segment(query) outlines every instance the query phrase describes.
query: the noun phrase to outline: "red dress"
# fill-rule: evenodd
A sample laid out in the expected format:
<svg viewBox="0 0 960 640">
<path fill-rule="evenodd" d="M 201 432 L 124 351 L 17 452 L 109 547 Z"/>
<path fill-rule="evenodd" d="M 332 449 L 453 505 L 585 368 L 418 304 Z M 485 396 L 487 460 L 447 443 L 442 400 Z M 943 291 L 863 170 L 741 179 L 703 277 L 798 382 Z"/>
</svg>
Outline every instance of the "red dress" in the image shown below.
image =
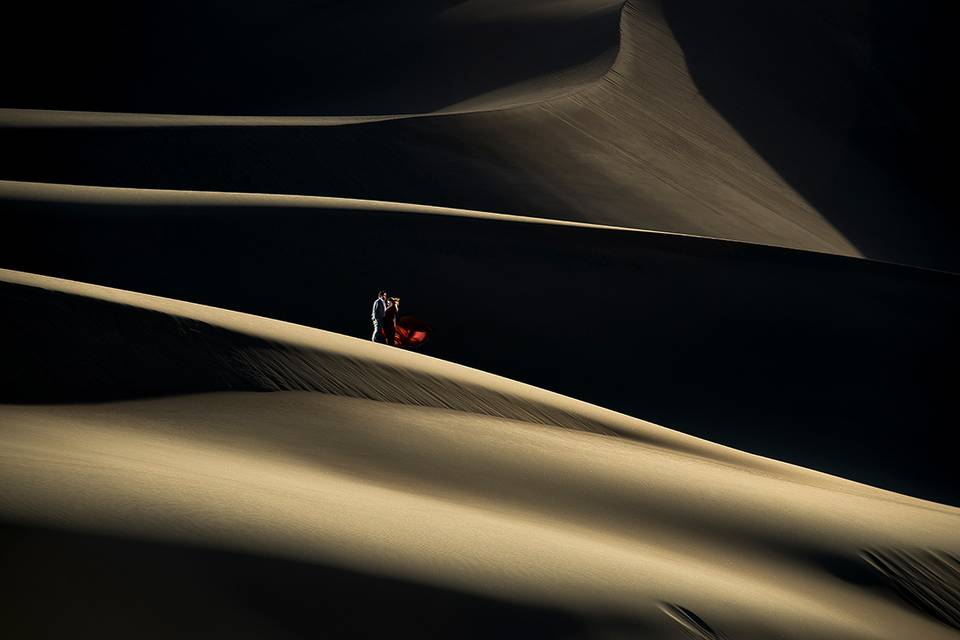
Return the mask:
<svg viewBox="0 0 960 640">
<path fill-rule="evenodd" d="M 396 346 L 397 308 L 396 304 L 392 304 L 387 306 L 385 311 L 383 323 L 381 327 L 381 334 L 386 344 Z"/>
<path fill-rule="evenodd" d="M 429 325 L 412 316 L 405 316 L 400 318 L 396 322 L 396 329 L 395 334 L 396 346 L 407 348 L 416 348 L 426 341 L 432 329 Z"/>
</svg>

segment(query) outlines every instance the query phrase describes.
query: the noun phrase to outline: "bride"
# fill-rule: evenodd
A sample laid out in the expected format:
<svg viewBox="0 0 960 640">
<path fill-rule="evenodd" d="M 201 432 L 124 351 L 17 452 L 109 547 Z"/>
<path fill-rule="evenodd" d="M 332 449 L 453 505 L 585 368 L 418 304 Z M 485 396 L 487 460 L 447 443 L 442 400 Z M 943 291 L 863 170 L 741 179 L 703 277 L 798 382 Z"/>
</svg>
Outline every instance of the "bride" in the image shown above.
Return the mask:
<svg viewBox="0 0 960 640">
<path fill-rule="evenodd" d="M 432 331 L 431 327 L 414 316 L 399 317 L 399 308 L 400 300 L 397 296 L 386 299 L 383 321 L 378 330 L 382 339 L 385 344 L 407 349 L 415 349 L 421 346 L 427 339 Z"/>
<path fill-rule="evenodd" d="M 398 346 L 396 340 L 397 321 L 399 306 L 399 298 L 392 297 L 387 299 L 384 317 L 383 326 L 381 330 L 384 341 L 387 345 Z"/>
</svg>

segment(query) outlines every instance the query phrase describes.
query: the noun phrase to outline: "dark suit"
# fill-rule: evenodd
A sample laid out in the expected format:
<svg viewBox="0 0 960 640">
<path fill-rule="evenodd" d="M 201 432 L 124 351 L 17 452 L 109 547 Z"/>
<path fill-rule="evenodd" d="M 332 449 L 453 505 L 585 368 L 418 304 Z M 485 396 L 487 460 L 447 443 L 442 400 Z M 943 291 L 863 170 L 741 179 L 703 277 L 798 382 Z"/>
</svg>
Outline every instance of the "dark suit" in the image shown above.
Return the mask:
<svg viewBox="0 0 960 640">
<path fill-rule="evenodd" d="M 384 343 L 385 339 L 381 333 L 380 328 L 383 326 L 386 309 L 386 304 L 384 300 L 378 297 L 373 303 L 372 314 L 371 318 L 373 323 L 373 330 L 372 341 L 380 343 Z"/>
</svg>

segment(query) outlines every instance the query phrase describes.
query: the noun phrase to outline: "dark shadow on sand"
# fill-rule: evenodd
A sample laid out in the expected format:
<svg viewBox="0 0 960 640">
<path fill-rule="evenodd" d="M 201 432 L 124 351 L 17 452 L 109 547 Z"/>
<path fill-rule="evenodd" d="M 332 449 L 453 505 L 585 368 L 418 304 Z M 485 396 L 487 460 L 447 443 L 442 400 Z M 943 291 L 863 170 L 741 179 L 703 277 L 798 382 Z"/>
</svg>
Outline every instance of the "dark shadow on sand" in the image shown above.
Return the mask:
<svg viewBox="0 0 960 640">
<path fill-rule="evenodd" d="M 354 0 L 237 2 L 171 0 L 131 3 L 103 0 L 75 5 L 45 2 L 22 3 L 7 12 L 0 54 L 8 61 L 0 107 L 184 114 L 250 115 L 360 115 L 428 112 L 529 79 L 556 73 L 600 59 L 595 75 L 604 71 L 603 59 L 611 63 L 618 40 L 619 13 L 616 8 L 570 18 L 544 20 L 502 19 L 468 22 L 453 20 L 440 24 L 442 11 L 461 5 L 463 0 Z"/>
<path fill-rule="evenodd" d="M 7 153 L 0 154 L 0 178 L 8 180 L 128 187 L 316 195 L 426 204 L 545 217 L 583 219 L 583 213 L 573 209 L 559 197 L 538 193 L 532 202 L 526 186 L 517 183 L 509 168 L 491 161 L 482 151 L 458 135 L 459 125 L 451 118 L 440 117 L 326 127 L 285 127 L 41 128 L 0 128 L 0 139 Z"/>
<path fill-rule="evenodd" d="M 944 3 L 897 0 L 890 2 L 769 2 L 765 0 L 737 0 L 721 3 L 704 0 L 671 0 L 662 4 L 668 23 L 683 50 L 689 70 L 700 92 L 800 194 L 865 255 L 906 263 L 960 271 L 960 226 L 954 214 L 952 143 L 946 141 L 954 127 L 954 100 L 945 96 L 945 88 L 955 74 L 952 20 L 946 20 Z"/>
<path fill-rule="evenodd" d="M 8 637 L 137 638 L 201 637 L 206 638 L 305 638 L 438 637 L 491 638 L 499 637 L 556 638 L 582 637 L 588 622 L 568 612 L 510 602 L 469 593 L 323 565 L 190 545 L 0 523 L 0 566 L 3 570 L 0 604 L 3 631 Z"/>
<path fill-rule="evenodd" d="M 956 327 L 960 317 L 960 285 L 954 276 L 833 256 L 660 235 L 420 215 L 330 210 L 114 207 L 7 202 L 2 205 L 10 232 L 0 242 L 1 266 L 203 303 L 366 337 L 370 301 L 384 285 L 403 298 L 406 311 L 427 319 L 437 328 L 426 353 L 531 383 L 728 445 L 914 495 L 957 504 L 952 453 L 944 439 L 954 395 L 946 373 L 960 355 Z M 40 378 L 21 387 L 48 390 L 52 402 L 68 398 Z M 9 303 L 5 325 L 26 312 Z M 0 331 L 16 347 L 15 330 Z M 28 351 L 20 356 L 44 361 Z"/>
</svg>

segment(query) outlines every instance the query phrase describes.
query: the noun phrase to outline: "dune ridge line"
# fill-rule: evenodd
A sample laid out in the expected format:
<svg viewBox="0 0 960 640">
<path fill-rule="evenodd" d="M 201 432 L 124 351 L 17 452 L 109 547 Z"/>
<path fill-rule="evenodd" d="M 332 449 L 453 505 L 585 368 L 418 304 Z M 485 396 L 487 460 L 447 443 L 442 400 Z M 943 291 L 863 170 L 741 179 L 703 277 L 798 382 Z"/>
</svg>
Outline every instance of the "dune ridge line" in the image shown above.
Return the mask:
<svg viewBox="0 0 960 640">
<path fill-rule="evenodd" d="M 459 217 L 539 225 L 552 225 L 683 238 L 699 241 L 775 249 L 791 253 L 808 254 L 950 275 L 960 275 L 951 271 L 857 255 L 840 254 L 825 250 L 652 229 L 621 226 L 424 204 L 314 195 L 128 187 L 69 184 L 9 180 L 0 180 L 0 199 L 110 205 L 259 207 L 263 206 L 305 209 L 341 209 Z"/>
<path fill-rule="evenodd" d="M 534 386 L 419 353 L 381 347 L 366 340 L 273 319 L 178 300 L 41 275 L 0 269 L 0 282 L 70 296 L 79 301 L 99 301 L 169 317 L 178 331 L 201 331 L 207 327 L 257 339 L 254 347 L 231 348 L 215 355 L 224 368 L 242 368 L 249 379 L 256 382 L 254 389 L 267 391 L 310 390 L 374 400 L 451 409 L 623 438 L 682 456 L 693 456 L 715 465 L 750 468 L 757 474 L 787 475 L 798 482 L 856 493 L 866 491 L 886 500 L 922 504 L 933 510 L 952 512 L 955 508 L 906 496 L 803 467 L 744 452 Z M 183 321 L 197 323 L 197 327 L 182 327 Z"/>
<path fill-rule="evenodd" d="M 0 508 L 6 519 L 73 531 L 120 534 L 144 540 L 173 541 L 323 563 L 582 612 L 615 611 L 658 625 L 674 625 L 717 636 L 777 637 L 756 629 L 804 628 L 812 638 L 952 637 L 938 610 L 914 604 L 916 592 L 938 588 L 914 576 L 903 604 L 875 595 L 819 566 L 841 559 L 871 571 L 858 550 L 923 548 L 955 555 L 957 510 L 736 451 L 539 389 L 457 365 L 323 331 L 201 305 L 20 272 L 0 271 L 5 285 L 52 297 L 59 322 L 77 323 L 81 304 L 92 305 L 93 318 L 116 330 L 157 331 L 143 316 L 166 316 L 165 326 L 184 341 L 209 330 L 225 331 L 224 367 L 250 367 L 275 393 L 221 392 L 93 404 L 1 405 Z M 571 414 L 619 431 L 620 438 L 558 423 Z M 259 340 L 236 358 L 241 335 Z M 432 383 L 405 397 L 404 385 L 420 386 L 426 373 Z M 81 326 L 83 339 L 98 338 Z M 321 385 L 309 384 L 311 369 Z"/>
</svg>

